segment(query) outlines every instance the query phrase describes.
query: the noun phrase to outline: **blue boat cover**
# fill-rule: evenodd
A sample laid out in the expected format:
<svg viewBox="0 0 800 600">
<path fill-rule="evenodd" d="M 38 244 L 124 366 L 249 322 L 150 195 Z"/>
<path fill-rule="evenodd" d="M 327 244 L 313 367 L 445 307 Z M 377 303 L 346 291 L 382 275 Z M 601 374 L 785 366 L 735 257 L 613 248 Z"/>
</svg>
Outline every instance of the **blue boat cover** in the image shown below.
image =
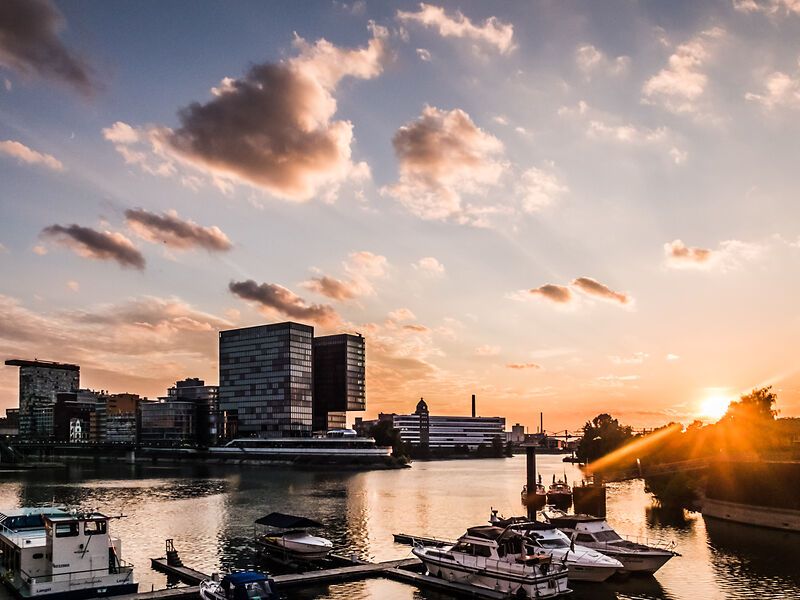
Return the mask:
<svg viewBox="0 0 800 600">
<path fill-rule="evenodd" d="M 223 578 L 223 585 L 226 580 L 231 584 L 235 586 L 237 585 L 261 581 L 267 581 L 268 579 L 267 575 L 254 571 L 240 571 L 242 572 L 230 573 Z"/>
</svg>

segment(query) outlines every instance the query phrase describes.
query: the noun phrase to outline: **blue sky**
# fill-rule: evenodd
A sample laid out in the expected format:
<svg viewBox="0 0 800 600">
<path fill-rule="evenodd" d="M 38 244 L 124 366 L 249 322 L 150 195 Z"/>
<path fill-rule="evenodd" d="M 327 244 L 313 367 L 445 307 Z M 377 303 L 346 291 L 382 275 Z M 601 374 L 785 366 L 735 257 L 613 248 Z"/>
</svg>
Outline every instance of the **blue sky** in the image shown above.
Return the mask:
<svg viewBox="0 0 800 600">
<path fill-rule="evenodd" d="M 727 2 L 340 3 L 170 2 L 144 8 L 137 3 L 31 2 L 39 24 L 19 46 L 0 48 L 0 300 L 0 348 L 4 355 L 80 362 L 86 386 L 158 396 L 175 379 L 196 375 L 216 383 L 216 331 L 220 328 L 305 317 L 322 332 L 352 330 L 368 336 L 368 412 L 410 410 L 422 395 L 437 414 L 467 410 L 473 392 L 483 410 L 533 425 L 540 409 L 556 427 L 572 427 L 603 410 L 639 425 L 704 416 L 704 402 L 768 383 L 777 387 L 784 416 L 800 413 L 794 344 L 798 331 L 797 115 L 800 108 L 800 9 L 787 0 Z M 15 369 L 0 371 L 0 397 L 6 406 L 16 405 Z M 71 61 L 90 83 L 51 68 L 53 55 Z M 14 1 L 3 30 L 25 15 Z M 29 48 L 52 50 L 50 66 Z"/>
</svg>

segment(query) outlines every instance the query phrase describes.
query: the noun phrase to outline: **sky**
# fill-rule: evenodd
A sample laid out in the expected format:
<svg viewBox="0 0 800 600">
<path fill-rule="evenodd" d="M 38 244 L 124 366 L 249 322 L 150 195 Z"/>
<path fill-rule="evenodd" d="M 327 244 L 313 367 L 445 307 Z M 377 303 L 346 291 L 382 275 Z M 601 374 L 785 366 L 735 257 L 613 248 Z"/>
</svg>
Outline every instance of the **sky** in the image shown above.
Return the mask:
<svg viewBox="0 0 800 600">
<path fill-rule="evenodd" d="M 82 387 L 158 397 L 176 380 L 192 376 L 217 384 L 217 331 L 288 319 L 313 324 L 317 333 L 361 332 L 367 340 L 367 413 L 411 411 L 422 396 L 435 414 L 466 414 L 476 393 L 479 412 L 536 427 L 542 410 L 547 430 L 573 429 L 602 411 L 640 428 L 713 416 L 712 408 L 757 386 L 774 385 L 781 416 L 800 416 L 800 376 L 796 349 L 800 325 L 800 168 L 800 3 L 794 0 L 395 3 L 373 2 L 170 2 L 144 8 L 136 2 L 4 0 L 0 13 L 0 356 L 80 363 Z M 17 406 L 17 368 L 1 367 L 0 408 Z"/>
</svg>

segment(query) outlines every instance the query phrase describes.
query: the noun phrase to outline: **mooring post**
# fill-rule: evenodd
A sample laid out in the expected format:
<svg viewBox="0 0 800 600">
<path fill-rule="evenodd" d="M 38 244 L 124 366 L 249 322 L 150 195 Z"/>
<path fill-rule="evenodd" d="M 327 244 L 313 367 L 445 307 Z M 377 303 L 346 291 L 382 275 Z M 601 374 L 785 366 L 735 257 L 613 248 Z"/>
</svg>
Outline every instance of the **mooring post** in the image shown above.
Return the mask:
<svg viewBox="0 0 800 600">
<path fill-rule="evenodd" d="M 526 446 L 526 489 L 528 494 L 532 495 L 536 493 L 537 472 L 536 465 L 536 450 L 533 444 Z M 527 515 L 530 520 L 536 520 L 536 506 L 534 502 L 527 502 Z"/>
</svg>

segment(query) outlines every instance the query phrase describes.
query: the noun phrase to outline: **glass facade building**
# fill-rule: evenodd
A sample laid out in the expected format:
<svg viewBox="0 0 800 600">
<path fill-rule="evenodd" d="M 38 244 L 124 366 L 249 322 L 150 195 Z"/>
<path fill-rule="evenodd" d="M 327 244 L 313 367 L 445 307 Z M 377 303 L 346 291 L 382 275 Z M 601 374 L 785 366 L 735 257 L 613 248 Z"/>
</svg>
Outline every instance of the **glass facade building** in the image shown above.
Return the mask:
<svg viewBox="0 0 800 600">
<path fill-rule="evenodd" d="M 219 408 L 223 414 L 226 437 L 288 437 L 309 436 L 312 431 L 312 412 L 313 378 L 312 371 L 313 327 L 291 322 L 286 322 L 219 332 Z"/>
<path fill-rule="evenodd" d="M 318 431 L 346 427 L 346 411 L 364 411 L 366 406 L 365 371 L 365 341 L 362 335 L 340 334 L 336 335 L 314 337 L 313 344 L 314 392 L 313 409 L 313 430 Z"/>
<path fill-rule="evenodd" d="M 195 406 L 193 402 L 173 400 L 156 402 L 141 402 L 139 406 L 139 443 L 144 446 L 162 446 L 173 447 L 194 445 L 196 436 L 195 421 Z"/>
</svg>

